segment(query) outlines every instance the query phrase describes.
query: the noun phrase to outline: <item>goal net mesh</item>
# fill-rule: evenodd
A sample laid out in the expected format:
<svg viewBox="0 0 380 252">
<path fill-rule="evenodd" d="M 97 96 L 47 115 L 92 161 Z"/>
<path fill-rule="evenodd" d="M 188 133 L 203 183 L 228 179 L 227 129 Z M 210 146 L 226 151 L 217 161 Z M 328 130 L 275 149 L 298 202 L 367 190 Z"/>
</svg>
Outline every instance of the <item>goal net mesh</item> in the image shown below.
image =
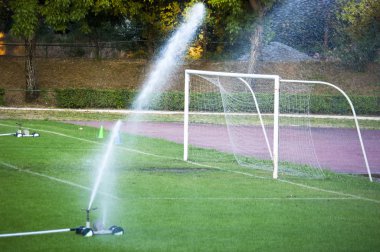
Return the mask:
<svg viewBox="0 0 380 252">
<path fill-rule="evenodd" d="M 237 77 L 210 76 L 199 74 L 190 74 L 189 121 L 189 135 L 188 160 L 196 162 L 215 163 L 237 162 L 241 166 L 273 172 L 273 139 L 274 81 L 261 79 L 245 79 Z M 312 84 L 294 83 L 283 83 L 280 90 L 279 147 L 279 176 L 298 176 L 314 178 L 324 177 L 324 168 L 336 171 L 366 173 L 365 165 L 353 120 L 351 111 L 347 103 L 326 99 L 321 104 L 321 100 L 316 99 L 316 93 L 320 92 L 319 87 Z M 322 112 L 322 108 L 330 107 L 326 110 L 332 115 L 346 114 L 348 118 L 344 123 L 345 129 L 336 128 L 337 119 L 317 119 L 313 116 Z M 349 164 L 343 160 L 340 165 L 334 156 L 349 155 L 349 153 L 359 156 L 356 164 Z M 333 90 L 327 90 L 331 97 L 345 98 Z"/>
<path fill-rule="evenodd" d="M 346 98 L 336 89 L 330 86 L 315 83 L 287 82 L 281 83 L 281 91 L 280 106 L 282 115 L 280 117 L 281 124 L 280 125 L 281 138 L 280 145 L 281 157 L 294 163 L 308 164 L 312 166 L 318 166 L 325 170 L 341 173 L 356 174 L 364 174 L 368 175 L 366 164 L 352 110 Z M 371 146 L 370 130 L 361 130 L 361 134 L 364 138 L 364 146 L 367 142 Z M 300 155 L 294 155 L 292 150 L 295 146 L 299 146 L 296 152 Z M 302 110 L 303 106 L 306 110 Z"/>
</svg>

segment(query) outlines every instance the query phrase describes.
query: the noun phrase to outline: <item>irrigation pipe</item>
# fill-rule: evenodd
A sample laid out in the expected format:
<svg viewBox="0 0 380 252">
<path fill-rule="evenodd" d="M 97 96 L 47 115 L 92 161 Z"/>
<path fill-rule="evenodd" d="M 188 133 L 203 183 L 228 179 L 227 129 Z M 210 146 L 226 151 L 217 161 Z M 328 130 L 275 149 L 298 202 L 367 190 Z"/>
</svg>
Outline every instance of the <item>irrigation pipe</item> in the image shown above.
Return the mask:
<svg viewBox="0 0 380 252">
<path fill-rule="evenodd" d="M 0 238 L 12 237 L 25 236 L 34 235 L 38 235 L 54 233 L 61 233 L 66 232 L 73 231 L 76 229 L 69 228 L 65 228 L 67 229 L 62 229 L 48 230 L 40 231 L 22 232 L 16 233 L 0 234 Z"/>
</svg>

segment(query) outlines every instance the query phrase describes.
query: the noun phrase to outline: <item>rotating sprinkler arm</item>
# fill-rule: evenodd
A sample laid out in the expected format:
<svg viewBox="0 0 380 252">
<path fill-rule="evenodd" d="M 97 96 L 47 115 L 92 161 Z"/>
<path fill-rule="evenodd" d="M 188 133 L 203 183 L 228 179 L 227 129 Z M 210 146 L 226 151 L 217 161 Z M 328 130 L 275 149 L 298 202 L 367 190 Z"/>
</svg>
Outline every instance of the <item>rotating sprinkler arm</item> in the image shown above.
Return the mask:
<svg viewBox="0 0 380 252">
<path fill-rule="evenodd" d="M 86 227 L 89 228 L 90 228 L 90 209 L 86 209 Z"/>
<path fill-rule="evenodd" d="M 90 211 L 98 209 L 96 207 L 94 208 L 92 208 L 82 209 L 86 211 L 86 228 L 90 228 Z"/>
</svg>

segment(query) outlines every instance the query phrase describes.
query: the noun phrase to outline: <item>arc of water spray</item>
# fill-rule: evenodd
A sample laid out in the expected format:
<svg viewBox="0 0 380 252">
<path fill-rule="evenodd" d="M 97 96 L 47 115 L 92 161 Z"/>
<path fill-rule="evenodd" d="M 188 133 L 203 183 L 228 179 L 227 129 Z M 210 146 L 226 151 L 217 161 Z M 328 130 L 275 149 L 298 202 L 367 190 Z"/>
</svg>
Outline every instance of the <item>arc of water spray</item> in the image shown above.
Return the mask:
<svg viewBox="0 0 380 252">
<path fill-rule="evenodd" d="M 190 10 L 188 14 L 188 19 L 184 23 L 180 25 L 162 50 L 150 73 L 147 80 L 145 82 L 141 91 L 133 104 L 133 109 L 142 110 L 150 102 L 153 95 L 161 90 L 163 86 L 167 84 L 167 80 L 169 76 L 178 66 L 179 61 L 181 61 L 189 44 L 194 37 L 199 27 L 202 23 L 205 15 L 205 6 L 201 3 L 196 3 Z"/>
<path fill-rule="evenodd" d="M 188 20 L 180 26 L 170 39 L 162 51 L 158 61 L 155 62 L 153 70 L 144 85 L 142 90 L 133 104 L 133 108 L 140 110 L 150 102 L 153 94 L 160 91 L 162 87 L 166 84 L 169 74 L 173 72 L 182 58 L 190 42 L 195 35 L 198 28 L 204 19 L 205 13 L 205 7 L 201 2 L 193 6 L 190 11 Z M 113 151 L 115 141 L 118 136 L 121 124 L 120 119 L 115 125 L 108 143 L 106 151 L 100 164 L 87 209 L 86 208 L 87 215 L 86 226 L 89 227 L 89 213 L 92 208 L 92 205 L 96 196 L 103 176 L 105 171 L 108 167 L 110 158 Z M 30 232 L 14 234 L 6 234 L 1 237 L 21 235 L 41 234 L 55 232 L 63 232 L 72 231 L 76 229 L 62 229 L 58 230 L 52 230 L 37 232 Z"/>
<path fill-rule="evenodd" d="M 121 124 L 123 123 L 119 119 L 113 128 L 111 136 L 107 145 L 107 148 L 100 165 L 98 171 L 94 186 L 93 187 L 88 207 L 87 210 L 91 209 L 94 200 L 96 195 L 102 178 L 105 170 L 108 167 L 111 154 L 113 152 L 114 144 L 115 141 L 118 136 Z"/>
<path fill-rule="evenodd" d="M 152 101 L 153 96 L 162 90 L 163 87 L 167 84 L 170 74 L 174 72 L 183 58 L 190 43 L 194 37 L 199 27 L 202 23 L 205 15 L 205 6 L 201 3 L 196 3 L 190 10 L 188 14 L 188 19 L 178 27 L 176 31 L 168 41 L 166 45 L 161 52 L 156 62 L 154 62 L 152 70 L 147 79 L 144 83 L 142 89 L 131 107 L 135 110 L 141 110 Z M 103 157 L 101 165 L 99 166 L 97 175 L 87 210 L 91 209 L 104 173 L 107 168 L 114 146 L 115 141 L 121 125 L 121 121 L 118 121 L 112 130 L 112 134 L 108 144 L 107 149 Z"/>
</svg>

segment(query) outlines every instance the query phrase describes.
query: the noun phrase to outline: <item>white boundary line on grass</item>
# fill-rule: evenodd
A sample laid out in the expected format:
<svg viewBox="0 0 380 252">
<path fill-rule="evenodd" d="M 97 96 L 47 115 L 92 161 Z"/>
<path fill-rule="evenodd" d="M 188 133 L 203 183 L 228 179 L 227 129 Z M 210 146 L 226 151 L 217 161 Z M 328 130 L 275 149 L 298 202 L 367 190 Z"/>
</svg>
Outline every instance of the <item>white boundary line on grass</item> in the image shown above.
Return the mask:
<svg viewBox="0 0 380 252">
<path fill-rule="evenodd" d="M 89 191 L 93 190 L 92 189 L 88 187 L 69 181 L 44 174 L 36 172 L 30 171 L 31 170 L 22 169 L 14 165 L 4 162 L 0 161 L 0 165 L 1 165 L 8 168 L 33 175 L 36 176 L 43 177 L 48 179 L 54 181 L 64 184 L 79 188 Z M 98 192 L 101 194 L 114 199 L 119 199 L 119 198 L 110 194 L 102 192 Z"/>
<path fill-rule="evenodd" d="M 370 201 L 371 202 L 380 203 L 380 201 L 359 196 L 346 193 L 339 192 L 320 188 L 297 183 L 282 179 L 278 179 L 274 181 L 278 181 L 305 188 L 317 191 L 329 193 L 343 196 L 353 198 L 360 200 Z M 195 162 L 187 161 L 189 163 L 203 167 L 206 167 L 221 170 L 243 175 L 262 179 L 270 179 L 265 177 L 254 175 L 250 173 L 243 172 L 230 170 L 208 165 L 196 163 Z"/>
<path fill-rule="evenodd" d="M 380 204 L 380 200 L 377 200 L 364 197 L 351 194 L 334 191 L 320 188 L 312 186 L 310 186 L 302 184 L 289 181 L 288 180 L 278 179 L 278 181 L 293 185 L 294 185 L 308 189 L 334 194 L 343 196 L 350 197 L 360 200 L 372 202 Z"/>
<path fill-rule="evenodd" d="M 202 197 L 198 198 L 184 197 L 143 197 L 139 198 L 135 198 L 131 200 L 181 200 L 185 201 L 187 200 L 191 201 L 196 200 L 212 200 L 219 201 L 217 200 L 230 201 L 259 201 L 282 200 L 300 200 L 300 201 L 304 200 L 308 201 L 319 200 L 323 201 L 334 200 L 361 200 L 360 198 L 354 197 L 318 197 L 314 198 L 306 197 L 287 197 L 283 198 L 279 197 L 244 197 L 240 198 L 234 197 L 235 198 L 221 197 Z M 0 165 L 22 172 L 27 173 L 32 175 L 46 178 L 55 181 L 68 185 L 86 190 L 91 192 L 91 188 L 87 187 L 65 180 L 39 173 L 28 170 L 22 169 L 11 164 L 0 161 Z M 115 199 L 120 199 L 112 195 L 105 193 L 101 192 L 99 193 Z M 243 173 L 238 174 L 248 175 L 249 174 Z M 192 164 L 196 165 L 195 163 Z"/>
<path fill-rule="evenodd" d="M 279 181 L 285 183 L 313 190 L 323 192 L 334 194 L 352 198 L 360 200 L 368 201 L 380 204 L 380 201 L 359 196 L 346 193 L 339 192 L 320 188 L 306 185 L 285 180 L 281 179 L 278 179 L 274 181 Z M 265 177 L 259 176 L 244 172 L 230 170 L 208 165 L 201 164 L 189 161 L 186 162 L 203 167 L 206 167 L 221 170 L 243 175 L 262 179 L 270 179 Z"/>
<path fill-rule="evenodd" d="M 346 193 L 329 190 L 307 185 L 289 181 L 281 179 L 276 180 L 277 181 L 297 186 L 316 191 L 329 193 L 359 200 L 367 201 L 380 204 L 380 200 L 377 200 L 364 197 Z M 185 162 L 201 167 L 206 167 L 215 169 L 228 172 L 239 174 L 246 176 L 262 179 L 269 179 L 261 176 L 254 175 L 250 173 L 235 171 L 214 166 L 207 165 L 188 161 Z M 119 148 L 136 153 L 161 158 L 169 159 L 179 161 L 183 161 L 182 159 L 174 158 L 176 157 L 163 156 L 155 154 L 145 152 L 129 148 L 118 146 Z M 98 142 L 86 139 L 76 137 L 57 132 L 31 128 L 30 129 L 39 131 L 58 135 L 82 141 L 104 145 Z M 3 126 L 14 127 L 13 125 L 9 125 L 0 123 Z"/>
<path fill-rule="evenodd" d="M 95 141 L 82 138 L 76 137 L 69 135 L 53 131 L 46 130 L 33 128 L 27 127 L 31 130 L 48 133 L 61 136 L 64 137 L 73 139 L 90 143 L 92 143 L 100 145 L 105 145 L 105 143 Z M 125 147 L 121 146 L 117 146 L 117 148 L 119 148 L 132 152 L 145 155 L 161 158 L 172 159 L 176 159 L 172 157 L 159 155 L 145 152 L 138 150 Z M 15 128 L 13 127 L 15 126 L 11 125 L 0 123 L 0 126 L 12 127 Z"/>
<path fill-rule="evenodd" d="M 275 201 L 285 201 L 289 200 L 300 201 L 316 201 L 343 200 L 361 200 L 361 199 L 349 197 L 293 197 L 196 197 L 198 198 L 190 197 L 143 197 L 139 198 L 133 198 L 130 200 L 162 200 L 173 201 L 177 200 L 190 201 L 208 200 L 219 201 Z"/>
<path fill-rule="evenodd" d="M 54 177 L 40 173 L 31 171 L 26 169 L 22 169 L 11 164 L 4 162 L 0 161 L 0 166 L 1 164 L 4 168 L 5 167 L 22 172 L 30 174 L 37 176 L 42 177 L 55 181 L 65 184 L 75 187 L 91 191 L 91 188 L 80 185 L 72 182 Z"/>
</svg>

